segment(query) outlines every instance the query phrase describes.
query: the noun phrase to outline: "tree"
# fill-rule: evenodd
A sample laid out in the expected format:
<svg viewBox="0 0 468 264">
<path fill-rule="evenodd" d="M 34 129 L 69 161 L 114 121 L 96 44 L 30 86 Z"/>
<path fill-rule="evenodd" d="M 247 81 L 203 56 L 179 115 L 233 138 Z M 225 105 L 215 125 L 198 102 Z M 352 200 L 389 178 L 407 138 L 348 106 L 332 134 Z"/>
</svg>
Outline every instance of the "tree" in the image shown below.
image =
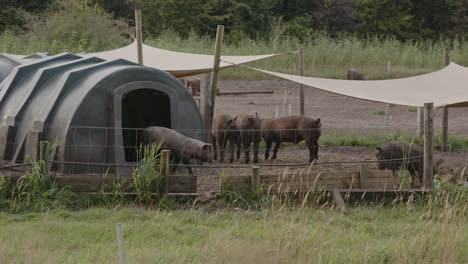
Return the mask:
<svg viewBox="0 0 468 264">
<path fill-rule="evenodd" d="M 52 0 L 1 0 L 0 7 L 0 33 L 9 27 L 13 28 L 18 27 L 22 28 L 24 25 L 24 20 L 23 16 L 24 12 L 38 13 L 43 11 L 47 8 L 51 1 Z"/>
<path fill-rule="evenodd" d="M 323 0 L 321 4 L 319 5 L 318 10 L 312 13 L 313 14 L 314 24 L 316 28 L 325 30 L 329 33 L 333 34 L 338 32 L 349 31 L 353 31 L 356 21 L 353 12 L 353 0 Z"/>
<path fill-rule="evenodd" d="M 412 6 L 410 0 L 359 0 L 355 2 L 356 14 L 359 22 L 358 31 L 364 36 L 368 35 L 395 36 L 402 40 L 414 38 L 413 23 L 413 16 L 410 11 Z"/>
</svg>

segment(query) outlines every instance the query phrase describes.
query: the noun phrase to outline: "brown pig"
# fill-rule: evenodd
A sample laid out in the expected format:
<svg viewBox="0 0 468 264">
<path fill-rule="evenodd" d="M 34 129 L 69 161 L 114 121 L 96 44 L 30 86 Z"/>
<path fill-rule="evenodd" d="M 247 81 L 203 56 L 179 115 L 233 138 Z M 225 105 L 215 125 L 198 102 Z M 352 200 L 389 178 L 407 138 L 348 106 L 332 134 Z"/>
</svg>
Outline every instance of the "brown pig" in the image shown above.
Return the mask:
<svg viewBox="0 0 468 264">
<path fill-rule="evenodd" d="M 235 146 L 239 138 L 239 133 L 236 124 L 234 120 L 231 116 L 223 114 L 219 114 L 214 117 L 213 122 L 211 134 L 212 139 L 214 160 L 217 160 L 217 147 L 219 147 L 220 155 L 220 162 L 223 163 L 224 161 L 224 152 L 227 144 L 229 141 L 230 157 L 229 161 L 232 163 L 234 160 L 234 152 Z"/>
<path fill-rule="evenodd" d="M 285 116 L 266 121 L 262 127 L 262 135 L 266 143 L 265 160 L 268 160 L 272 144 L 275 143 L 274 152 L 272 159 L 276 159 L 281 142 L 288 142 L 296 144 L 304 140 L 305 141 L 309 151 L 309 162 L 318 159 L 318 150 L 319 148 L 318 141 L 321 134 L 321 123 L 320 119 L 314 119 L 302 116 Z"/>
<path fill-rule="evenodd" d="M 258 163 L 259 144 L 261 140 L 261 123 L 260 119 L 257 114 L 253 115 L 244 113 L 238 115 L 234 118 L 237 128 L 239 132 L 239 139 L 237 145 L 237 159 L 240 159 L 240 155 L 241 147 L 245 150 L 245 163 L 250 163 L 250 149 L 253 144 L 253 162 Z"/>
<path fill-rule="evenodd" d="M 182 160 L 190 174 L 194 174 L 190 165 L 190 159 L 194 159 L 209 163 L 211 159 L 211 151 L 212 147 L 211 145 L 195 139 L 186 136 L 174 130 L 168 128 L 155 126 L 151 126 L 144 130 L 143 135 L 143 144 L 147 145 L 152 144 L 161 144 L 161 150 L 171 150 L 171 155 L 173 158 L 173 165 L 171 169 L 173 173 L 176 169 L 176 165 Z"/>
<path fill-rule="evenodd" d="M 424 151 L 422 147 L 414 143 L 397 141 L 390 141 L 392 142 L 387 142 L 376 148 L 377 152 L 376 157 L 379 162 L 377 167 L 381 170 L 389 169 L 394 172 L 400 169 L 407 169 L 412 177 L 413 186 L 415 186 L 415 177 L 418 173 L 418 178 L 421 185 L 423 180 L 424 158 Z M 439 165 L 444 161 L 440 159 L 435 159 L 433 166 L 433 174 L 437 174 Z"/>
</svg>

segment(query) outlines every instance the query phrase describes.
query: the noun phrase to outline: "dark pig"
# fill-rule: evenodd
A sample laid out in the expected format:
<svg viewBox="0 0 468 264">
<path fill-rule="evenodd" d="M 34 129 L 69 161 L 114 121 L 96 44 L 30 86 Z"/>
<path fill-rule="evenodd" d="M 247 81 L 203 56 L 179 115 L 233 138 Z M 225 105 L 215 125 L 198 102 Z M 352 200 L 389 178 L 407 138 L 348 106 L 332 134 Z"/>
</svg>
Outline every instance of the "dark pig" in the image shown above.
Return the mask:
<svg viewBox="0 0 468 264">
<path fill-rule="evenodd" d="M 415 176 L 417 172 L 420 185 L 423 181 L 424 159 L 424 151 L 422 147 L 414 143 L 395 141 L 385 143 L 381 146 L 376 148 L 377 152 L 376 157 L 379 162 L 377 167 L 381 170 L 388 169 L 394 172 L 400 169 L 407 169 L 412 177 L 413 187 L 415 184 Z M 434 161 L 433 170 L 433 176 L 437 173 L 439 164 L 443 162 L 440 158 Z"/>
<path fill-rule="evenodd" d="M 234 160 L 234 152 L 235 146 L 239 138 L 239 133 L 236 124 L 234 120 L 231 116 L 223 114 L 219 114 L 214 117 L 212 129 L 211 134 L 212 139 L 214 160 L 217 160 L 217 147 L 219 147 L 220 157 L 220 163 L 224 162 L 224 152 L 227 144 L 229 141 L 230 157 L 229 161 L 232 163 Z"/>
<path fill-rule="evenodd" d="M 265 160 L 268 160 L 272 144 L 275 143 L 274 152 L 272 159 L 276 159 L 281 142 L 288 142 L 296 144 L 304 140 L 305 141 L 309 151 L 309 162 L 311 162 L 318 159 L 318 154 L 319 146 L 318 141 L 321 135 L 321 120 L 302 116 L 286 116 L 266 121 L 262 127 L 262 135 L 266 143 Z"/>
<path fill-rule="evenodd" d="M 366 78 L 364 74 L 353 68 L 351 68 L 347 70 L 346 77 L 347 80 L 366 80 Z"/>
<path fill-rule="evenodd" d="M 161 144 L 161 150 L 171 150 L 171 155 L 173 158 L 173 165 L 171 169 L 173 173 L 176 169 L 176 166 L 181 160 L 185 165 L 190 174 L 194 174 L 190 165 L 190 159 L 193 159 L 205 162 L 210 162 L 212 146 L 211 145 L 195 139 L 186 136 L 174 130 L 168 128 L 155 126 L 151 126 L 144 130 L 143 135 L 143 142 L 145 145 L 154 144 Z"/>
<path fill-rule="evenodd" d="M 237 159 L 240 159 L 240 155 L 241 147 L 245 150 L 245 163 L 250 163 L 250 149 L 253 144 L 253 162 L 258 163 L 259 144 L 261 140 L 261 123 L 260 119 L 257 114 L 253 115 L 244 113 L 238 115 L 234 118 L 236 126 L 239 132 L 239 139 L 237 143 Z"/>
</svg>

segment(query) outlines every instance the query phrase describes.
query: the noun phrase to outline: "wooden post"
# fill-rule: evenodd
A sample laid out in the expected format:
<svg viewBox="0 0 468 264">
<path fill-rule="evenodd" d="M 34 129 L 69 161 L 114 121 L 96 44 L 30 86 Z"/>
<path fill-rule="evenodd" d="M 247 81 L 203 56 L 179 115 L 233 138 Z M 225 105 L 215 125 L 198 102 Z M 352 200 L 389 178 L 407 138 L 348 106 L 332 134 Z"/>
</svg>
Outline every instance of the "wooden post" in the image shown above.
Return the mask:
<svg viewBox="0 0 468 264">
<path fill-rule="evenodd" d="M 204 135 L 203 135 L 206 142 L 212 143 L 209 134 L 211 130 L 212 122 L 212 113 L 210 105 L 211 105 L 211 94 L 209 90 L 210 88 L 210 80 L 209 75 L 205 74 L 201 76 L 200 81 L 200 109 L 204 124 Z"/>
<path fill-rule="evenodd" d="M 210 84 L 211 98 L 210 107 L 211 111 L 210 122 L 209 121 L 210 126 L 206 127 L 208 130 L 211 129 L 211 126 L 213 118 L 215 107 L 215 102 L 217 91 L 218 73 L 219 75 L 220 62 L 221 52 L 223 40 L 224 30 L 224 26 L 220 25 L 218 25 L 217 30 L 215 46 L 214 53 L 214 58 L 212 71 Z"/>
<path fill-rule="evenodd" d="M 418 107 L 417 110 L 417 124 L 416 122 L 417 128 L 417 135 L 418 137 L 422 137 L 424 134 L 424 108 L 422 107 Z"/>
<path fill-rule="evenodd" d="M 143 64 L 143 60 L 142 41 L 142 36 L 141 17 L 141 10 L 140 8 L 136 8 L 135 11 L 135 20 L 136 32 L 137 52 L 138 62 L 139 64 Z"/>
<path fill-rule="evenodd" d="M 161 160 L 160 164 L 161 168 L 161 177 L 163 177 L 163 184 L 162 189 L 161 191 L 163 195 L 167 194 L 169 189 L 169 185 L 170 165 L 170 155 L 171 151 L 169 150 L 162 150 L 161 153 Z"/>
<path fill-rule="evenodd" d="M 441 145 L 441 152 L 446 152 L 448 149 L 448 109 L 447 105 L 442 107 L 443 112 L 442 119 L 442 126 Z M 447 67 L 450 63 L 450 57 L 449 50 L 445 48 L 444 53 L 445 64 Z"/>
<path fill-rule="evenodd" d="M 304 116 L 305 111 L 304 102 L 304 85 L 300 84 L 300 115 L 303 116 Z M 303 76 L 304 76 L 304 48 L 300 48 L 299 56 L 300 66 L 300 75 Z"/>
<path fill-rule="evenodd" d="M 333 189 L 333 195 L 335 203 L 342 213 L 347 213 L 347 208 L 345 203 L 340 192 L 336 189 Z"/>
<path fill-rule="evenodd" d="M 118 240 L 119 252 L 120 263 L 122 264 L 126 264 L 126 258 L 124 248 L 124 243 L 123 234 L 122 225 L 123 224 L 119 223 L 116 225 L 117 231 L 117 236 Z"/>
<path fill-rule="evenodd" d="M 424 160 L 423 183 L 423 187 L 426 189 L 431 189 L 433 184 L 433 138 L 434 134 L 433 117 L 433 103 L 424 103 L 424 119 L 425 123 L 424 136 Z"/>
<path fill-rule="evenodd" d="M 364 189 L 368 187 L 368 164 L 362 163 L 364 164 L 360 164 L 360 185 L 361 189 Z"/>
<path fill-rule="evenodd" d="M 253 192 L 254 191 L 260 186 L 260 166 L 252 166 L 251 186 Z"/>
</svg>

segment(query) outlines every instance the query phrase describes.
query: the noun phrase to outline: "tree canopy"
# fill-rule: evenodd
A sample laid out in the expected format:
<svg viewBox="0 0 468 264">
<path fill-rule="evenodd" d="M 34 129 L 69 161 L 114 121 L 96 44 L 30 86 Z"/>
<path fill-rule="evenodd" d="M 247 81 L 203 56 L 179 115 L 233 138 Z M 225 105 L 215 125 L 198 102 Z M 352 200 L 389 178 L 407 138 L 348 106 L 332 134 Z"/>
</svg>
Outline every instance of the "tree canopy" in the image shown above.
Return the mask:
<svg viewBox="0 0 468 264">
<path fill-rule="evenodd" d="M 105 11 L 102 15 L 132 26 L 135 6 L 141 6 L 143 14 L 143 29 L 146 36 L 156 36 L 170 29 L 181 36 L 187 36 L 192 33 L 202 35 L 215 33 L 216 24 L 225 24 L 227 38 L 233 41 L 244 36 L 252 38 L 295 37 L 304 40 L 311 34 L 318 31 L 324 31 L 333 36 L 341 34 L 351 34 L 362 37 L 375 36 L 392 36 L 403 41 L 462 37 L 468 29 L 468 0 L 255 0 L 120 0 L 81 0 L 76 2 L 89 7 L 96 7 Z M 10 29 L 21 30 L 28 30 L 28 20 L 33 16 L 43 17 L 60 9 L 64 2 L 72 2 L 68 0 L 0 0 L 2 8 L 0 10 L 0 32 Z"/>
</svg>

